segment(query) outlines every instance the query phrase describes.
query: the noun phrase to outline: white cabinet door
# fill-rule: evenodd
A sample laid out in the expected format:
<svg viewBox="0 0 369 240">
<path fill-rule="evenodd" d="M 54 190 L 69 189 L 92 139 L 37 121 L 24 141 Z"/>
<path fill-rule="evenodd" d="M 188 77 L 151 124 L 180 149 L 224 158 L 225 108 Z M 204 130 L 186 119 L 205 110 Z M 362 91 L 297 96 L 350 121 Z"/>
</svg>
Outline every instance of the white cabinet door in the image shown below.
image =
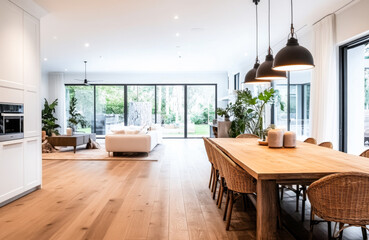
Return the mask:
<svg viewBox="0 0 369 240">
<path fill-rule="evenodd" d="M 23 11 L 8 1 L 0 1 L 0 67 L 0 80 L 3 80 L 16 83 L 23 84 Z"/>
<path fill-rule="evenodd" d="M 24 92 L 24 134 L 25 138 L 32 137 L 40 136 L 41 134 L 41 113 L 39 101 L 39 96 L 38 92 L 33 91 L 35 90 L 26 89 Z"/>
<path fill-rule="evenodd" d="M 25 190 L 32 188 L 41 184 L 41 171 L 42 167 L 41 158 L 41 139 L 39 138 L 28 138 L 30 139 L 25 139 L 24 154 L 24 171 L 25 179 L 24 177 L 25 183 Z"/>
<path fill-rule="evenodd" d="M 39 45 L 39 20 L 35 18 L 27 13 L 24 13 L 24 20 L 23 18 L 24 26 L 23 42 L 24 50 L 24 84 L 38 88 L 40 79 L 41 72 L 40 68 Z"/>
<path fill-rule="evenodd" d="M 23 191 L 24 181 L 24 174 L 23 151 L 23 140 L 14 140 L 0 143 L 0 203 L 6 200 L 19 194 Z"/>
</svg>

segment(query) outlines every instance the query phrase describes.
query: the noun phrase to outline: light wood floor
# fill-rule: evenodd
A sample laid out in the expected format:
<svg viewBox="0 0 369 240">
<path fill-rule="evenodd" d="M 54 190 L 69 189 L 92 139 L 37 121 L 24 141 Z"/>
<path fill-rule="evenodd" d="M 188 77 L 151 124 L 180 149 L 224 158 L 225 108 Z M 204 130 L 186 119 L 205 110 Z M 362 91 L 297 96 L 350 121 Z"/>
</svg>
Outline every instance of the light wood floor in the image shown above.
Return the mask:
<svg viewBox="0 0 369 240">
<path fill-rule="evenodd" d="M 0 239 L 13 239 L 17 240 L 26 239 L 121 239 L 255 239 L 255 211 L 251 209 L 245 213 L 237 204 L 232 219 L 231 230 L 227 232 L 222 217 L 223 211 L 217 208 L 208 188 L 210 170 L 202 140 L 165 140 L 166 151 L 165 156 L 160 162 L 138 162 L 122 161 L 118 162 L 104 161 L 43 161 L 43 186 L 41 190 L 35 192 L 0 209 Z M 282 231 L 280 235 L 282 239 L 292 239 L 286 232 Z"/>
</svg>

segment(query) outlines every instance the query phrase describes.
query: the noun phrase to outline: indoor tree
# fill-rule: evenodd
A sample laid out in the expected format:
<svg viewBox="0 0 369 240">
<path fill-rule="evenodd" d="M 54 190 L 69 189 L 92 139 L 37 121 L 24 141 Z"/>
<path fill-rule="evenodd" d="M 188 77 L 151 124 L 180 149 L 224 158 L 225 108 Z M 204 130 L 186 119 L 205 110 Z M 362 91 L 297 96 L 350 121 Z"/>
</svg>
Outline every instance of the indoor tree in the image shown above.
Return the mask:
<svg viewBox="0 0 369 240">
<path fill-rule="evenodd" d="M 82 128 L 84 128 L 88 126 L 88 122 L 85 119 L 83 115 L 78 112 L 76 107 L 77 105 L 77 100 L 73 95 L 70 99 L 69 109 L 68 113 L 69 111 L 68 127 L 72 128 L 74 132 L 75 131 L 76 131 L 79 124 Z"/>
<path fill-rule="evenodd" d="M 42 111 L 42 130 L 45 131 L 48 136 L 51 136 L 54 132 L 54 134 L 59 135 L 59 131 L 56 129 L 61 127 L 59 126 L 56 122 L 58 119 L 54 116 L 55 112 L 55 109 L 58 104 L 58 99 L 55 99 L 50 105 L 46 99 L 45 98 L 44 107 Z"/>
</svg>

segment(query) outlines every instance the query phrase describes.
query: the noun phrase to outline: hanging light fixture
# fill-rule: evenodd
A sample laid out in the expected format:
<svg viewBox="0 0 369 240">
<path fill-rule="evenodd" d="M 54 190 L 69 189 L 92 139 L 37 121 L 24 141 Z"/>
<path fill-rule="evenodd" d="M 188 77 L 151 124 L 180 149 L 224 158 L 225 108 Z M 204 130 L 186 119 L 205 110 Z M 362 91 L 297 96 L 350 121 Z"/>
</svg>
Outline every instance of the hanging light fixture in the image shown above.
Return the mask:
<svg viewBox="0 0 369 240">
<path fill-rule="evenodd" d="M 286 74 L 286 72 L 280 71 L 276 71 L 272 69 L 274 60 L 270 43 L 270 0 L 268 0 L 268 38 L 269 44 L 268 53 L 266 56 L 265 61 L 261 64 L 257 70 L 256 77 L 257 80 L 283 80 L 287 79 Z"/>
<path fill-rule="evenodd" d="M 296 34 L 294 31 L 293 20 L 293 0 L 291 0 L 291 30 L 288 41 L 285 47 L 278 52 L 274 60 L 273 69 L 279 71 L 292 71 L 305 70 L 310 69 L 315 67 L 313 57 L 309 50 L 299 45 Z"/>
<path fill-rule="evenodd" d="M 244 83 L 247 84 L 256 84 L 265 83 L 269 83 L 272 81 L 268 80 L 259 80 L 255 79 L 257 70 L 260 65 L 259 63 L 258 54 L 258 2 L 259 4 L 260 0 L 252 0 L 255 4 L 256 8 L 256 57 L 254 67 L 249 71 L 247 73 L 245 77 Z"/>
</svg>

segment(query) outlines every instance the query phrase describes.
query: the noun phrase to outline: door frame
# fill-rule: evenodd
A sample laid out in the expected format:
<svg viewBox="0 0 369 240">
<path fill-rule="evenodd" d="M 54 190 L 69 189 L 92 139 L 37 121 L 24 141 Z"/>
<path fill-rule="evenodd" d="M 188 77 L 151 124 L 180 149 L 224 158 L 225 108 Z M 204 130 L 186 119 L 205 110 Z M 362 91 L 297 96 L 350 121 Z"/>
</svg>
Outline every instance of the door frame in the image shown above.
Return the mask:
<svg viewBox="0 0 369 240">
<path fill-rule="evenodd" d="M 347 153 L 347 117 L 348 113 L 347 111 L 348 107 L 347 103 L 348 103 L 347 85 L 348 81 L 347 82 L 348 77 L 347 60 L 347 53 L 349 49 L 354 48 L 361 45 L 369 43 L 369 35 L 364 36 L 339 46 L 339 104 L 339 150 Z"/>
</svg>

